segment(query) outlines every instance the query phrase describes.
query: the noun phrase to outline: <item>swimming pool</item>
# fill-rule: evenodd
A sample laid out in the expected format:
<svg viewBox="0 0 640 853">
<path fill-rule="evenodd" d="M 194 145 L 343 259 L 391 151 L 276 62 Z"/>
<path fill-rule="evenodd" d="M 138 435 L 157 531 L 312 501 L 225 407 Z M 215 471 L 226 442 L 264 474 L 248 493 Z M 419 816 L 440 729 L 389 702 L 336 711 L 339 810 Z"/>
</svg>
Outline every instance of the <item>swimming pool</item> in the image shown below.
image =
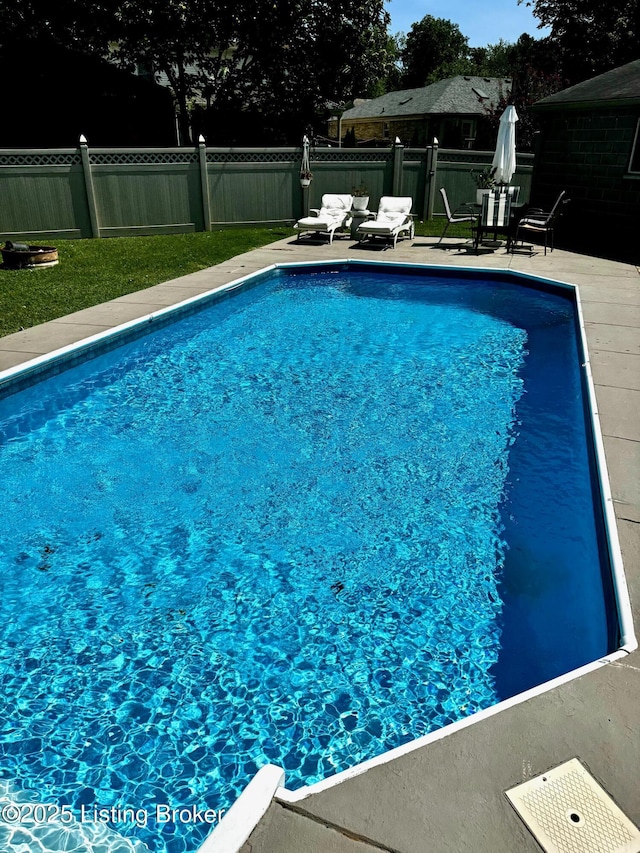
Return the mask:
<svg viewBox="0 0 640 853">
<path fill-rule="evenodd" d="M 510 275 L 339 264 L 274 270 L 174 323 L 127 341 L 43 379 L 15 377 L 20 388 L 2 400 L 2 476 L 8 498 L 3 519 L 3 694 L 2 765 L 6 779 L 74 808 L 207 805 L 214 810 L 227 807 L 263 762 L 285 766 L 289 788 L 317 781 L 608 654 L 621 643 L 594 453 L 574 291 Z M 207 826 L 149 820 L 145 827 L 118 824 L 118 829 L 168 853 L 192 848 Z"/>
</svg>

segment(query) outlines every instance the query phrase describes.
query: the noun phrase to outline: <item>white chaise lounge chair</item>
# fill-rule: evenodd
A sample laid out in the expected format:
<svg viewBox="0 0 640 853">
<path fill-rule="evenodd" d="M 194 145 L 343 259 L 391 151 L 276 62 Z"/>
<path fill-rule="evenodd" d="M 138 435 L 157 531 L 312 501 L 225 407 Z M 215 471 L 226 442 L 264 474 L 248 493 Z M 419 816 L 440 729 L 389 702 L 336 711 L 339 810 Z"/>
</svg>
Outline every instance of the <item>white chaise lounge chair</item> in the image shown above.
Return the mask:
<svg viewBox="0 0 640 853">
<path fill-rule="evenodd" d="M 414 226 L 413 217 L 411 213 L 412 201 L 411 197 L 381 197 L 378 210 L 374 219 L 364 221 L 356 230 L 360 243 L 369 238 L 380 237 L 387 239 L 392 239 L 394 248 L 400 235 L 407 233 L 412 240 L 414 235 Z"/>
<path fill-rule="evenodd" d="M 352 219 L 351 210 L 354 196 L 346 194 L 323 194 L 320 209 L 311 209 L 310 213 L 314 214 L 299 220 L 293 227 L 298 230 L 297 240 L 299 240 L 302 233 L 310 232 L 319 235 L 329 235 L 329 243 L 331 243 L 336 232 L 350 227 Z"/>
</svg>

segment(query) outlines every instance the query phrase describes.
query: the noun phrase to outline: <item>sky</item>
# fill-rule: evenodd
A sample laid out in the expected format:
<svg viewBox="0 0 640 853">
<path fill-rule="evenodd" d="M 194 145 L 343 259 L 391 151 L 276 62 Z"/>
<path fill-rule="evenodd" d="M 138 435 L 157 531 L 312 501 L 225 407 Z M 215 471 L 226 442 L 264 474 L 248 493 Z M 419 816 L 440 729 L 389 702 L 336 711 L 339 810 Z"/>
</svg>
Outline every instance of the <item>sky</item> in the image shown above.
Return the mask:
<svg viewBox="0 0 640 853">
<path fill-rule="evenodd" d="M 517 0 L 492 0 L 491 4 L 470 0 L 387 0 L 386 7 L 391 17 L 391 24 L 389 31 L 393 34 L 400 32 L 408 33 L 413 23 L 418 22 L 427 14 L 437 18 L 443 18 L 457 24 L 462 34 L 468 38 L 470 47 L 483 47 L 489 44 L 495 44 L 501 39 L 510 42 L 515 42 L 521 34 L 526 32 L 536 38 L 541 38 L 548 34 L 548 30 L 537 30 L 538 20 L 533 16 L 530 8 L 523 3 L 518 5 Z"/>
</svg>

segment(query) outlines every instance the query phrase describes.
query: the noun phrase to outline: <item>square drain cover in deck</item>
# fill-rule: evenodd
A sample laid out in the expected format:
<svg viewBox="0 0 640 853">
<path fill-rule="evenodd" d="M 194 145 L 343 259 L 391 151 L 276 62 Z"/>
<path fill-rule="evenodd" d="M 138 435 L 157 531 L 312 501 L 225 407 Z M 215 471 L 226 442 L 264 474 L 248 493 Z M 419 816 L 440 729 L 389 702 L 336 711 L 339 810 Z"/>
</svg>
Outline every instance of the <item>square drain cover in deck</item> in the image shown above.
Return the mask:
<svg viewBox="0 0 640 853">
<path fill-rule="evenodd" d="M 504 793 L 546 853 L 640 853 L 640 832 L 576 758 L 571 760 Z"/>
</svg>

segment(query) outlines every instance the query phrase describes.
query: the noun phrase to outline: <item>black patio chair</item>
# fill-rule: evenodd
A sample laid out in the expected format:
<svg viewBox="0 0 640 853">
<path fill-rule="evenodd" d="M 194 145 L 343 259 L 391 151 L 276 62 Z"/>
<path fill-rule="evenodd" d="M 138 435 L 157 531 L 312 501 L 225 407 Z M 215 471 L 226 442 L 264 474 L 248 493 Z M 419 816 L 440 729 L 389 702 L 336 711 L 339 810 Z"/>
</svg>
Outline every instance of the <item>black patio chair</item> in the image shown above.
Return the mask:
<svg viewBox="0 0 640 853">
<path fill-rule="evenodd" d="M 518 222 L 515 237 L 512 246 L 513 251 L 518 240 L 524 240 L 520 233 L 522 231 L 529 234 L 544 234 L 544 253 L 546 256 L 548 239 L 550 236 L 550 250 L 553 251 L 554 245 L 554 230 L 558 219 L 564 210 L 565 205 L 569 203 L 570 199 L 565 199 L 566 191 L 562 190 L 550 212 L 545 212 L 539 209 L 529 209 L 524 217 Z"/>
</svg>

